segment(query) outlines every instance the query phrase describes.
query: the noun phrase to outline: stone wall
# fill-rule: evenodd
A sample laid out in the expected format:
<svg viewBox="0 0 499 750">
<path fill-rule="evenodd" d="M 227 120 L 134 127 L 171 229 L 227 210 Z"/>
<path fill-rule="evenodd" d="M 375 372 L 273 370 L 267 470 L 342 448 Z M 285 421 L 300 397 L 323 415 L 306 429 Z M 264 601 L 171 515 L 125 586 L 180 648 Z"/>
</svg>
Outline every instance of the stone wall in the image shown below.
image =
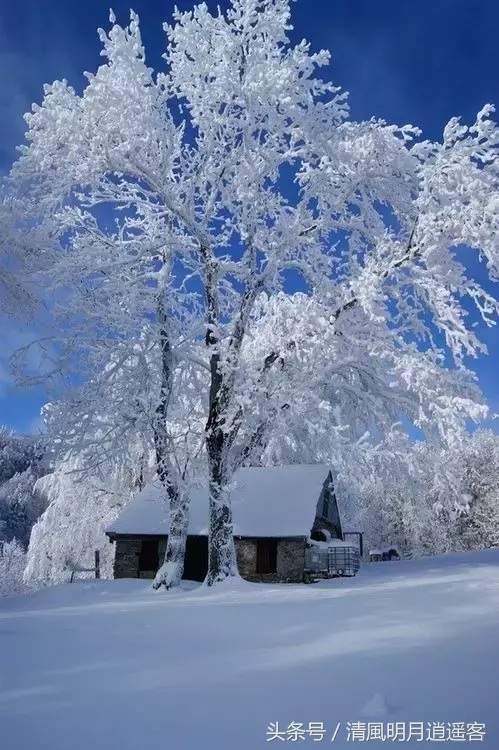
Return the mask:
<svg viewBox="0 0 499 750">
<path fill-rule="evenodd" d="M 278 540 L 277 547 L 277 573 L 263 574 L 257 574 L 256 570 L 257 550 L 257 540 L 249 539 L 236 539 L 235 543 L 238 567 L 240 575 L 247 580 L 257 582 L 302 582 L 304 577 L 305 555 L 305 539 L 291 540 Z"/>
<path fill-rule="evenodd" d="M 276 573 L 262 575 L 256 573 L 257 539 L 235 539 L 237 561 L 240 575 L 247 580 L 258 582 L 303 582 L 305 559 L 305 539 L 286 539 L 278 540 L 277 547 L 277 569 Z M 141 545 L 141 538 L 121 538 L 116 539 L 114 567 L 114 578 L 138 578 L 139 556 Z M 159 566 L 163 562 L 166 546 L 166 538 L 159 539 L 158 552 Z M 141 578 L 153 578 L 156 571 L 142 571 Z"/>
<path fill-rule="evenodd" d="M 287 540 L 283 539 L 278 542 L 277 557 L 277 572 L 279 580 L 287 582 L 302 582 L 304 573 L 305 561 L 305 540 Z"/>
<path fill-rule="evenodd" d="M 116 539 L 114 566 L 114 578 L 135 578 L 139 577 L 139 557 L 142 539 L 125 537 Z M 158 540 L 158 565 L 162 564 L 165 557 L 167 538 L 165 537 Z M 140 578 L 154 578 L 156 574 L 157 570 L 141 571 Z"/>
<path fill-rule="evenodd" d="M 235 542 L 238 569 L 241 576 L 248 580 L 255 580 L 256 570 L 256 541 L 244 539 L 236 539 Z"/>
</svg>

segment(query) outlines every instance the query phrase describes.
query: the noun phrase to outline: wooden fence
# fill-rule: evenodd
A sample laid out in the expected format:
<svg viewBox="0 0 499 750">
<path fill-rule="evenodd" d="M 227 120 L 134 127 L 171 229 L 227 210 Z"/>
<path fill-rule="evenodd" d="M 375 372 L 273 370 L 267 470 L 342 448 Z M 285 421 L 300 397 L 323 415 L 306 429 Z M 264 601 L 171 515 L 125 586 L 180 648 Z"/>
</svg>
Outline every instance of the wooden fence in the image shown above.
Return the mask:
<svg viewBox="0 0 499 750">
<path fill-rule="evenodd" d="M 94 567 L 90 568 L 84 568 L 77 566 L 73 566 L 71 574 L 70 583 L 74 582 L 75 574 L 79 573 L 88 572 L 93 572 L 95 575 L 95 579 L 100 579 L 100 551 L 95 549 L 94 558 L 95 560 Z"/>
</svg>

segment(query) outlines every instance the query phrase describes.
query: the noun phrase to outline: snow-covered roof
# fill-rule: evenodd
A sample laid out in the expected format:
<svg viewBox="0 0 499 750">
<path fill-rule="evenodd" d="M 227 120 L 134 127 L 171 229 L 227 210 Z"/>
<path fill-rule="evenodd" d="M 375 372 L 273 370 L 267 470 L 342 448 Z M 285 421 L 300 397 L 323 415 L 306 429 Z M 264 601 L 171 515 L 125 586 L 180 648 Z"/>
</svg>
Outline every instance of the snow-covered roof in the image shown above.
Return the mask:
<svg viewBox="0 0 499 750">
<path fill-rule="evenodd" d="M 317 503 L 330 469 L 324 465 L 288 465 L 275 467 L 245 467 L 238 470 L 234 476 L 231 494 L 235 536 L 260 537 L 277 537 L 308 536 L 314 521 Z M 144 488 L 124 509 L 113 524 L 105 530 L 112 535 L 166 535 L 168 531 L 168 508 L 165 499 L 165 491 L 158 479 Z M 191 491 L 189 535 L 208 535 L 208 493 L 206 488 L 198 487 Z"/>
</svg>

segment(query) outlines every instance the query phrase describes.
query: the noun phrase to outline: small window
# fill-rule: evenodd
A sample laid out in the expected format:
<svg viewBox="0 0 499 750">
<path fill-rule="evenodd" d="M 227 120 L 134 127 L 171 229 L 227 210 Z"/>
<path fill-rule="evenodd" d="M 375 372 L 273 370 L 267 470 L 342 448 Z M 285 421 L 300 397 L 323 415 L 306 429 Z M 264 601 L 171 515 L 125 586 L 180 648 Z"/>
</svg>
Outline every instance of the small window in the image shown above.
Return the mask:
<svg viewBox="0 0 499 750">
<path fill-rule="evenodd" d="M 257 574 L 269 574 L 277 572 L 277 539 L 261 539 L 257 541 L 257 548 L 256 571 Z"/>
<path fill-rule="evenodd" d="M 143 540 L 141 543 L 141 547 L 139 557 L 139 571 L 156 571 L 158 567 L 158 540 Z"/>
</svg>

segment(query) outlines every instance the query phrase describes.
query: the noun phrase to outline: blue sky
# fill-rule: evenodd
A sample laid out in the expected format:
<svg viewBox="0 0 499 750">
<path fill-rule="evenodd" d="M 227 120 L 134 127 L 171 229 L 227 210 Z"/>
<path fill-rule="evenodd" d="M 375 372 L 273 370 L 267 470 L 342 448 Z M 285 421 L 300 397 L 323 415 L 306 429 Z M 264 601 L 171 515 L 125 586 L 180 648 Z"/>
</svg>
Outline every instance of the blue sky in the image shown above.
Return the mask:
<svg viewBox="0 0 499 750">
<path fill-rule="evenodd" d="M 402 124 L 408 122 L 420 126 L 428 138 L 438 138 L 446 121 L 455 114 L 470 121 L 485 102 L 499 103 L 497 32 L 499 24 L 499 5 L 496 0 L 420 0 L 417 4 L 392 0 L 298 0 L 293 6 L 294 40 L 307 38 L 315 49 L 326 47 L 332 52 L 332 63 L 326 75 L 349 91 L 353 119 L 363 119 L 375 116 Z M 23 141 L 24 126 L 22 115 L 34 101 L 41 102 L 43 83 L 66 77 L 78 90 L 84 85 L 83 70 L 94 70 L 100 64 L 97 28 L 108 24 L 109 0 L 82 0 L 73 3 L 66 0 L 18 0 L 14 3 L 0 2 L 0 171 L 6 171 L 15 155 L 15 146 Z M 0 422 L 21 431 L 36 428 L 44 394 L 38 391 L 22 392 L 15 390 L 7 370 L 6 355 L 29 335 L 27 331 L 4 325 L 1 335 L 0 360 Z M 118 0 L 112 4 L 119 21 L 126 22 L 131 3 L 140 16 L 142 32 L 150 65 L 160 68 L 164 42 L 161 23 L 170 19 L 174 2 L 155 0 Z M 491 354 L 474 362 L 483 389 L 493 409 L 499 410 L 499 388 L 496 373 L 499 367 L 499 330 L 493 329 L 482 333 Z M 192 7 L 191 1 L 176 0 L 181 9 Z"/>
</svg>

